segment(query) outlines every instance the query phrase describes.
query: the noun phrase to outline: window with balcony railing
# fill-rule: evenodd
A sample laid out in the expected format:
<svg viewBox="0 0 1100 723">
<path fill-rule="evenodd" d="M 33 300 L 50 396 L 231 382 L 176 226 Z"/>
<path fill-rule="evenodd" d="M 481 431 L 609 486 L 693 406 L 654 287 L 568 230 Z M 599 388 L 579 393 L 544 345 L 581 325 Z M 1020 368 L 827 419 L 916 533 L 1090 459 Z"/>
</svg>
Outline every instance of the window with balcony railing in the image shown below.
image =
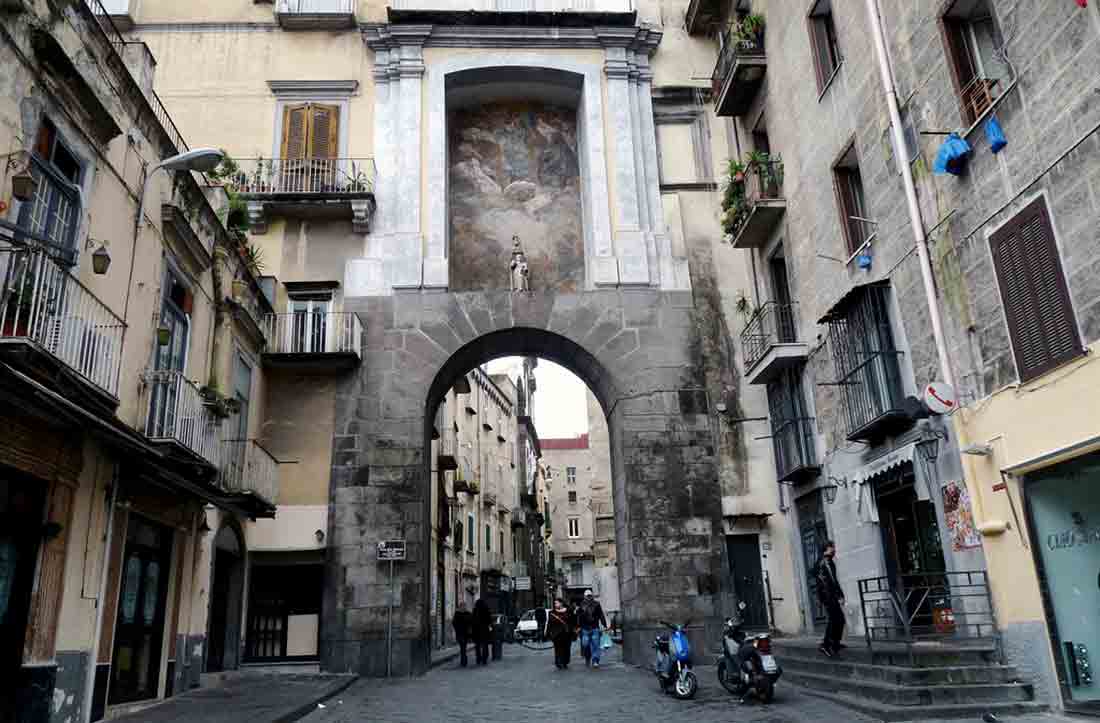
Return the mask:
<svg viewBox="0 0 1100 723">
<path fill-rule="evenodd" d="M 873 284 L 856 289 L 825 317 L 829 325 L 829 344 L 832 351 L 842 402 L 842 411 L 849 440 L 874 440 L 890 427 L 907 425 L 910 420 L 903 408 L 903 394 L 899 364 L 900 353 L 895 346 L 889 315 L 890 291 L 888 284 Z"/>
<path fill-rule="evenodd" d="M 761 305 L 750 318 L 741 334 L 742 345 L 746 369 L 751 369 L 765 356 L 770 348 L 777 344 L 793 343 L 797 341 L 796 331 L 797 327 L 795 316 L 796 306 L 795 302 L 785 303 L 770 301 Z"/>
<path fill-rule="evenodd" d="M 810 476 L 818 470 L 814 440 L 813 419 L 808 412 L 801 380 L 802 371 L 801 367 L 784 370 L 779 377 L 767 385 L 773 445 L 778 481 L 805 481 L 799 478 Z"/>
<path fill-rule="evenodd" d="M 1004 43 L 989 0 L 957 0 L 948 7 L 942 17 L 943 37 L 965 125 L 974 124 L 993 104 L 1011 82 L 1010 70 L 1002 51 Z"/>
</svg>

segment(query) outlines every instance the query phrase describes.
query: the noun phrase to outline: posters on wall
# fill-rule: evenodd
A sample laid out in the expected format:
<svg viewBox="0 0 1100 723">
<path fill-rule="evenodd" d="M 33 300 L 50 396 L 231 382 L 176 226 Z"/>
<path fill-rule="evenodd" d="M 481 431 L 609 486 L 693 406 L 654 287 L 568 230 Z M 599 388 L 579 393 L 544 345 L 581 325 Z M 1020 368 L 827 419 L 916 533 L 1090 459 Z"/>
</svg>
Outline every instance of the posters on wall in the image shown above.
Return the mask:
<svg viewBox="0 0 1100 723">
<path fill-rule="evenodd" d="M 951 538 L 953 551 L 959 551 L 980 546 L 980 538 L 974 520 L 968 490 L 964 485 L 956 481 L 950 481 L 943 488 L 944 509 L 945 519 Z"/>
</svg>

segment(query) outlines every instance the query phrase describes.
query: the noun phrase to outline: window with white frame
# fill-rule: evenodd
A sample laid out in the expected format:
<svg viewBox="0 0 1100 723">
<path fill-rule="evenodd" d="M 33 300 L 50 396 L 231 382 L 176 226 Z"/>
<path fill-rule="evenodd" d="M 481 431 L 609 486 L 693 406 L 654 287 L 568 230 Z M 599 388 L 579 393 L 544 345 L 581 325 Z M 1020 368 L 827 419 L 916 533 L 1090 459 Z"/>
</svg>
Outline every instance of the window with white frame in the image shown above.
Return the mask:
<svg viewBox="0 0 1100 723">
<path fill-rule="evenodd" d="M 579 526 L 580 518 L 578 517 L 570 517 L 568 520 L 568 538 L 580 538 L 580 533 Z"/>
<path fill-rule="evenodd" d="M 63 141 L 54 124 L 47 118 L 43 117 L 32 153 L 29 169 L 35 180 L 34 196 L 20 206 L 19 225 L 63 248 L 73 248 L 80 215 L 80 183 L 83 169 L 82 164 Z"/>
<path fill-rule="evenodd" d="M 566 469 L 566 478 L 567 484 L 572 485 L 576 485 L 577 468 L 569 465 Z"/>
</svg>

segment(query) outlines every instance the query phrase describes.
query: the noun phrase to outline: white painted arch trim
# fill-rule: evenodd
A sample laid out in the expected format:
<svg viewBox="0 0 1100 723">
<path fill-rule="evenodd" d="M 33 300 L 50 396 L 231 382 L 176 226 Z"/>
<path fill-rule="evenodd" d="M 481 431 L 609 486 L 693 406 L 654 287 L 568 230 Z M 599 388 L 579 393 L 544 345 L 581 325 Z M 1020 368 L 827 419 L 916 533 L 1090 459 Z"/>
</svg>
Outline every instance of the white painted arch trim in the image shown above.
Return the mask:
<svg viewBox="0 0 1100 723">
<path fill-rule="evenodd" d="M 427 65 L 428 160 L 427 199 L 429 225 L 427 231 L 426 268 L 440 263 L 446 269 L 448 253 L 448 177 L 446 103 L 446 80 L 449 75 L 468 70 L 503 68 L 532 68 L 578 75 L 583 79 L 578 115 L 579 158 L 581 179 L 586 288 L 596 288 L 598 268 L 595 259 L 602 256 L 612 260 L 611 269 L 615 268 L 612 243 L 602 93 L 603 66 L 599 63 L 583 63 L 547 53 L 517 53 L 505 55 L 484 55 L 452 58 L 442 62 Z"/>
</svg>

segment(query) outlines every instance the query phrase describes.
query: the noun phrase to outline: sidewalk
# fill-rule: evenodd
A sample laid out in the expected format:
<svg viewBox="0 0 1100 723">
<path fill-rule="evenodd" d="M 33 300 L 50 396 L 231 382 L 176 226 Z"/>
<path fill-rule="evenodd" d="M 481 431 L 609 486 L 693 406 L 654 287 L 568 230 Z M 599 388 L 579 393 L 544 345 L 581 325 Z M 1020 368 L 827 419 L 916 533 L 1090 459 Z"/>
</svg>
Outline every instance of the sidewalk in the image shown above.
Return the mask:
<svg viewBox="0 0 1100 723">
<path fill-rule="evenodd" d="M 193 689 L 165 701 L 111 720 L 126 723 L 238 723 L 252 722 L 285 723 L 295 721 L 316 709 L 318 704 L 341 693 L 358 678 L 353 675 L 296 674 L 245 674 L 226 679 L 220 686 Z"/>
<path fill-rule="evenodd" d="M 459 657 L 460 653 L 460 648 L 456 645 L 432 650 L 431 661 L 431 667 L 436 668 Z"/>
</svg>

